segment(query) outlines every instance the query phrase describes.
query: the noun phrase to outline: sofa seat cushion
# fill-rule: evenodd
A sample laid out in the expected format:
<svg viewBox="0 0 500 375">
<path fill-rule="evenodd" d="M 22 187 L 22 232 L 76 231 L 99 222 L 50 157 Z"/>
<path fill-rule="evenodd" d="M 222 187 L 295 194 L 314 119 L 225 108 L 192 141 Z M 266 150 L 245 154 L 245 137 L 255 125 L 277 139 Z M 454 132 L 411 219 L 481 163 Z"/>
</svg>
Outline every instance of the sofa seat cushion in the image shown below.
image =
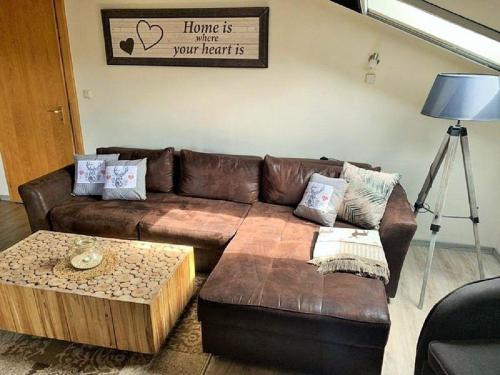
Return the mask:
<svg viewBox="0 0 500 375">
<path fill-rule="evenodd" d="M 251 206 L 247 204 L 226 201 L 171 195 L 158 209 L 150 212 L 142 218 L 139 227 L 141 240 L 174 243 L 209 249 L 215 248 L 219 249 L 224 248 L 235 234 Z"/>
<path fill-rule="evenodd" d="M 148 193 L 146 201 L 104 201 L 97 198 L 85 197 L 74 197 L 62 204 L 53 208 L 50 213 L 50 217 L 52 229 L 56 231 L 125 239 L 138 239 L 138 225 L 142 218 L 149 212 L 155 209 L 163 201 L 169 201 L 174 194 Z"/>
<path fill-rule="evenodd" d="M 294 217 L 293 208 L 263 203 L 255 203 L 202 289 L 199 302 L 199 319 L 250 329 L 261 329 L 279 334 L 286 334 L 341 344 L 378 348 L 385 347 L 390 325 L 384 284 L 378 280 L 359 277 L 351 274 L 339 273 L 320 275 L 315 266 L 308 264 L 318 226 Z"/>
<path fill-rule="evenodd" d="M 498 374 L 500 369 L 500 340 L 473 340 L 471 341 L 452 341 L 444 342 L 434 341 L 429 344 L 428 358 L 429 364 L 435 374 L 440 375 L 459 375 L 474 374 L 489 375 Z"/>
</svg>

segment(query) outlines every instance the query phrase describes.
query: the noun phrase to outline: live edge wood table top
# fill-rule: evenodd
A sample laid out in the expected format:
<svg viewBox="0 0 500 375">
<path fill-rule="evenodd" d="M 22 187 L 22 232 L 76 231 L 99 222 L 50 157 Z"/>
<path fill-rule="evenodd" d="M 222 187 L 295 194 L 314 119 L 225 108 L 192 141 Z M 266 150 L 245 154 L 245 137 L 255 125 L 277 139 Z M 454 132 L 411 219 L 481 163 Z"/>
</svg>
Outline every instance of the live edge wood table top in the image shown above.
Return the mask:
<svg viewBox="0 0 500 375">
<path fill-rule="evenodd" d="M 88 280 L 77 282 L 57 277 L 53 272 L 54 265 L 69 255 L 75 238 L 80 235 L 43 231 L 38 231 L 0 254 L 0 329 L 44 337 L 143 353 L 156 353 L 193 294 L 195 274 L 193 248 L 184 246 L 103 238 L 96 238 L 96 245 L 114 253 L 117 258 L 117 264 L 111 272 Z"/>
</svg>

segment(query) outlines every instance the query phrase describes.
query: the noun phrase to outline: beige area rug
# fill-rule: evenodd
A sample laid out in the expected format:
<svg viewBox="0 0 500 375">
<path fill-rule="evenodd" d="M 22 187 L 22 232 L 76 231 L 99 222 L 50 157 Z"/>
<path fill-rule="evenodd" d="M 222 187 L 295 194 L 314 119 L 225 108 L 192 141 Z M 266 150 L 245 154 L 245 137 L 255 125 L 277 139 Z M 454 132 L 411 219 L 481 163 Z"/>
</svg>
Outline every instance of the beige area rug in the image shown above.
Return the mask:
<svg viewBox="0 0 500 375">
<path fill-rule="evenodd" d="M 197 275 L 195 295 L 186 308 L 183 314 L 165 342 L 161 351 L 154 356 L 114 350 L 79 344 L 12 333 L 0 330 L 0 374 L 24 375 L 67 374 L 114 374 L 127 375 L 150 374 L 202 374 L 209 361 L 209 355 L 202 352 L 200 324 L 197 319 L 197 295 L 206 278 Z"/>
</svg>

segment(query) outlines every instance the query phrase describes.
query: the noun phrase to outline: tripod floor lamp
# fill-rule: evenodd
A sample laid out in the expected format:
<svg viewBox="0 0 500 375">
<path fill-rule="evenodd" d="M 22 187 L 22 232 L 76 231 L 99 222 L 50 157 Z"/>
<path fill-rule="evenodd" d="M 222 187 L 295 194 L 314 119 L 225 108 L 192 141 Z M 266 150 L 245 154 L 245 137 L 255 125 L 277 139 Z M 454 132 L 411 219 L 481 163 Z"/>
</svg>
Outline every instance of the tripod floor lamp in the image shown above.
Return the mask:
<svg viewBox="0 0 500 375">
<path fill-rule="evenodd" d="M 481 256 L 481 249 L 478 226 L 479 222 L 478 209 L 474 184 L 467 133 L 467 129 L 461 126 L 461 120 L 482 121 L 489 121 L 500 120 L 500 76 L 490 75 L 460 74 L 439 74 L 436 79 L 425 103 L 421 113 L 432 117 L 457 120 L 456 125 L 450 126 L 432 163 L 427 177 L 414 205 L 415 214 L 422 212 L 431 212 L 434 217 L 430 228 L 431 236 L 418 307 L 422 309 L 424 301 L 426 288 L 431 268 L 434 250 L 438 233 L 441 227 L 441 218 L 450 216 L 443 215 L 451 171 L 459 143 L 461 147 L 470 209 L 470 217 L 451 217 L 469 219 L 472 223 L 480 277 L 484 279 L 484 271 Z M 444 165 L 437 198 L 435 209 L 431 210 L 425 201 L 443 161 Z"/>
</svg>

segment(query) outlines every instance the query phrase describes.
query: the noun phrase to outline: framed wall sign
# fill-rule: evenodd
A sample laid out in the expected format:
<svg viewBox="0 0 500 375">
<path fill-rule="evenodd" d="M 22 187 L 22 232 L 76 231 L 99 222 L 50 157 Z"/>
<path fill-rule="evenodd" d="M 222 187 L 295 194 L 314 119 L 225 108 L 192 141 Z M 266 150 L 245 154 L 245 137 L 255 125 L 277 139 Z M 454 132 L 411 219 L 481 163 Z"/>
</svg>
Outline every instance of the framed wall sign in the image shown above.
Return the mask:
<svg viewBox="0 0 500 375">
<path fill-rule="evenodd" d="M 268 37 L 269 7 L 251 8 L 135 9 L 101 9 L 107 62 L 110 65 L 152 65 L 267 68 L 268 64 Z"/>
</svg>

